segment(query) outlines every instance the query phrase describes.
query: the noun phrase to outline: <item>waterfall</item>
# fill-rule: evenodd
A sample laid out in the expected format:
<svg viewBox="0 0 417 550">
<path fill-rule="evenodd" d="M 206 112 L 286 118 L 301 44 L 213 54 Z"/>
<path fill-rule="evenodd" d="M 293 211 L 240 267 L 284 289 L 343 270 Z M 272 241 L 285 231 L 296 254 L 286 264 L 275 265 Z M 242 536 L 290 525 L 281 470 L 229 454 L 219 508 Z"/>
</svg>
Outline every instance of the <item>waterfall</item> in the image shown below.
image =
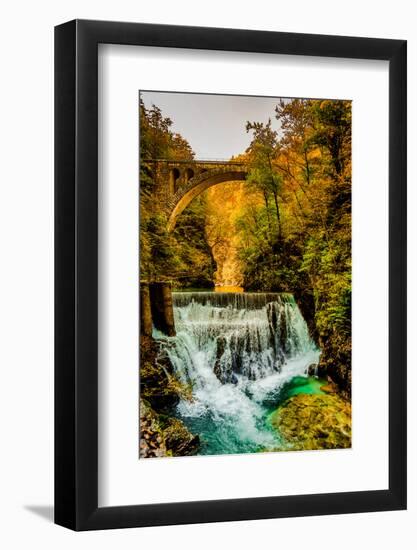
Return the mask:
<svg viewBox="0 0 417 550">
<path fill-rule="evenodd" d="M 275 402 L 284 383 L 296 376 L 306 375 L 309 364 L 317 362 L 319 353 L 309 336 L 308 329 L 292 294 L 263 293 L 173 292 L 173 299 L 177 336 L 169 338 L 155 332 L 155 337 L 161 340 L 178 377 L 184 384 L 192 386 L 193 401 L 182 400 L 178 407 L 178 414 L 191 428 L 198 431 L 206 441 L 205 454 L 247 452 L 258 449 L 277 446 L 276 436 L 265 428 L 266 404 Z"/>
</svg>

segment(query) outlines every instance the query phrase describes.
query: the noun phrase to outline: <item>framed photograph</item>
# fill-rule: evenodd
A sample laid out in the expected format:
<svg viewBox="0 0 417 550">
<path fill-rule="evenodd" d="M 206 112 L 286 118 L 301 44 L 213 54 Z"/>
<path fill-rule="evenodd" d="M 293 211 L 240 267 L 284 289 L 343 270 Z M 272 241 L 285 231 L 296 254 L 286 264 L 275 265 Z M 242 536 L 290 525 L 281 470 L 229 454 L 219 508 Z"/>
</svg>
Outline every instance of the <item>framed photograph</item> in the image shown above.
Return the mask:
<svg viewBox="0 0 417 550">
<path fill-rule="evenodd" d="M 55 523 L 76 530 L 86 530 L 406 509 L 406 41 L 394 40 L 76 20 L 55 28 L 55 256 L 56 260 L 55 419 Z"/>
</svg>

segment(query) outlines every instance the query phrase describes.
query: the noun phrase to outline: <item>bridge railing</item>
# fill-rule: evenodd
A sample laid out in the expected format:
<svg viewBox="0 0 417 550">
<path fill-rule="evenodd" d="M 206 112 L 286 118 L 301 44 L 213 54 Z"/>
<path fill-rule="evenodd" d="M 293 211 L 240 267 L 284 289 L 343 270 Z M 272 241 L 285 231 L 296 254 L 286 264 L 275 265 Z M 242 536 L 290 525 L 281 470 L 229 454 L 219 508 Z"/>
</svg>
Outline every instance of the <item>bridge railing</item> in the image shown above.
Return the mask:
<svg viewBox="0 0 417 550">
<path fill-rule="evenodd" d="M 246 163 L 242 161 L 233 160 L 227 159 L 215 159 L 211 158 L 203 159 L 202 158 L 196 159 L 191 159 L 187 160 L 183 159 L 174 160 L 176 159 L 158 158 L 156 159 L 141 159 L 145 162 L 161 163 L 184 164 L 214 164 L 237 165 L 245 165 Z"/>
</svg>

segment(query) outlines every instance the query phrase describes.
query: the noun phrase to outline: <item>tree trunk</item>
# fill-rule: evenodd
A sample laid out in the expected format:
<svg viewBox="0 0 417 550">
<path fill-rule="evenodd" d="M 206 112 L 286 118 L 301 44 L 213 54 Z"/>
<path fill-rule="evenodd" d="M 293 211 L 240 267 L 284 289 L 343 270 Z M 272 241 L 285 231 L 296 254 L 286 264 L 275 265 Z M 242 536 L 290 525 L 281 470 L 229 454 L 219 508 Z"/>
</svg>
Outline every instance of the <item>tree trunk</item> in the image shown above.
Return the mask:
<svg viewBox="0 0 417 550">
<path fill-rule="evenodd" d="M 278 241 L 281 242 L 282 238 L 281 218 L 280 213 L 276 188 L 275 186 L 275 182 L 273 174 L 273 169 L 270 155 L 268 153 L 268 161 L 270 172 L 272 192 L 274 197 L 275 206 L 276 210 L 278 226 Z"/>
<path fill-rule="evenodd" d="M 272 234 L 272 229 L 270 217 L 269 208 L 269 203 L 268 198 L 267 191 L 264 190 L 263 192 L 266 210 L 267 216 L 268 228 L 269 232 L 269 236 L 273 235 Z"/>
<path fill-rule="evenodd" d="M 278 225 L 278 240 L 281 241 L 282 237 L 281 219 L 279 206 L 277 194 L 275 191 L 273 193 L 276 210 Z"/>
</svg>

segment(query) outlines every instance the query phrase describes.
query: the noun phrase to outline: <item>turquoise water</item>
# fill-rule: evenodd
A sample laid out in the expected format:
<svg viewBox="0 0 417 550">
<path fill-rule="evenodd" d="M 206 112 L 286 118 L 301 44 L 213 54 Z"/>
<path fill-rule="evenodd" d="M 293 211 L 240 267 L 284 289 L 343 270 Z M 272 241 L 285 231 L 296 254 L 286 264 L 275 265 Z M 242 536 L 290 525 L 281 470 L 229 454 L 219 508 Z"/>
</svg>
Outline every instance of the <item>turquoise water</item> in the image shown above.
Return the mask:
<svg viewBox="0 0 417 550">
<path fill-rule="evenodd" d="M 185 384 L 192 386 L 192 400 L 181 400 L 175 413 L 192 432 L 201 436 L 201 455 L 232 454 L 276 450 L 282 447 L 282 442 L 277 432 L 271 428 L 267 416 L 289 397 L 298 393 L 320 393 L 320 382 L 316 378 L 307 376 L 308 366 L 318 362 L 319 352 L 310 338 L 306 324 L 292 295 L 243 293 L 182 292 L 173 294 L 175 320 L 177 336 L 170 338 L 155 334 L 162 341 L 179 379 Z"/>
<path fill-rule="evenodd" d="M 181 416 L 181 418 L 191 431 L 199 434 L 202 442 L 202 448 L 199 454 L 203 455 L 224 454 L 233 454 L 265 451 L 269 448 L 274 450 L 285 449 L 285 445 L 276 431 L 270 424 L 269 417 L 277 408 L 289 398 L 300 393 L 309 394 L 324 394 L 319 388 L 327 382 L 313 377 L 296 376 L 289 381 L 273 396 L 258 404 L 258 410 L 252 411 L 249 417 L 241 417 L 237 426 L 235 417 L 232 413 L 230 416 L 224 415 L 220 418 L 210 410 L 200 415 Z M 257 433 L 262 434 L 260 440 L 253 435 Z M 246 423 L 246 429 L 241 425 Z M 250 400 L 250 393 L 247 398 Z"/>
<path fill-rule="evenodd" d="M 326 380 L 315 377 L 309 376 L 306 377 L 296 376 L 289 381 L 282 389 L 280 393 L 280 403 L 284 401 L 289 398 L 301 393 L 302 394 L 322 394 L 326 393 L 321 390 L 322 386 L 327 384 Z"/>
</svg>

